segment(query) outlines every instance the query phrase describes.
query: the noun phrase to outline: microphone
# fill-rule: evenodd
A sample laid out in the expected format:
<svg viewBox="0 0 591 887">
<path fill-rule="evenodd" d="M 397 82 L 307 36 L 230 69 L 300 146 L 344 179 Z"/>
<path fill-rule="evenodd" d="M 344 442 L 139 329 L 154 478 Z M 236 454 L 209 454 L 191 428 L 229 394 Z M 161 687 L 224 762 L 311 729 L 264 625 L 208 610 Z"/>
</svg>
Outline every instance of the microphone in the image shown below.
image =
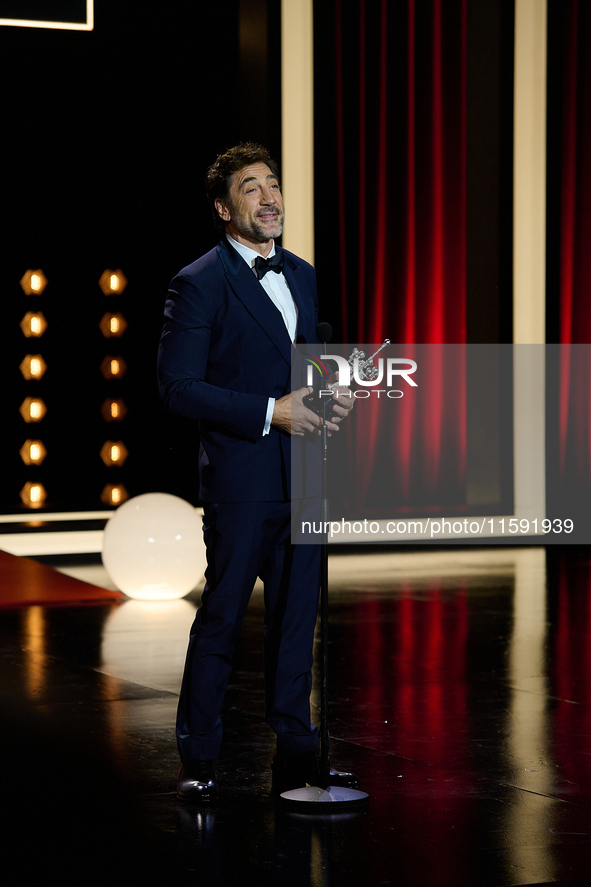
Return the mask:
<svg viewBox="0 0 591 887">
<path fill-rule="evenodd" d="M 326 415 L 326 411 L 331 411 L 334 404 L 333 398 L 324 399 L 320 397 L 319 392 L 315 392 L 305 397 L 303 401 L 306 406 L 318 415 Z M 316 335 L 319 341 L 325 345 L 331 340 L 333 332 L 332 327 L 328 322 L 320 322 L 316 328 Z"/>
<path fill-rule="evenodd" d="M 320 322 L 316 328 L 316 335 L 318 339 L 321 343 L 325 344 L 331 341 L 332 336 L 333 332 L 332 328 L 330 324 L 326 322 Z"/>
</svg>

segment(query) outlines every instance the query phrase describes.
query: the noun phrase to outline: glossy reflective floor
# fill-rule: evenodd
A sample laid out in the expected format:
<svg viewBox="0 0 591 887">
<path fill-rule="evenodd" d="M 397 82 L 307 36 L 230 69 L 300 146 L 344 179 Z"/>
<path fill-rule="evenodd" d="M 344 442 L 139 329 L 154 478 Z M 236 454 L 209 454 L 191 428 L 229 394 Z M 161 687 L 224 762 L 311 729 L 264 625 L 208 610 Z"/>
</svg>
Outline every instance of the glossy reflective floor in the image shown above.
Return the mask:
<svg viewBox="0 0 591 887">
<path fill-rule="evenodd" d="M 177 759 L 172 728 L 188 630 L 199 595 L 170 604 L 117 603 L 26 607 L 0 610 L 3 708 L 2 753 L 3 883 L 35 883 L 57 874 L 62 884 L 285 885 L 296 887 L 415 887 L 431 885 L 478 887 L 536 884 L 591 884 L 591 556 L 588 548 L 563 547 L 550 550 L 517 548 L 402 554 L 339 554 L 331 557 L 330 652 L 329 677 L 332 764 L 355 770 L 371 799 L 366 812 L 314 817 L 283 812 L 268 796 L 274 737 L 264 723 L 261 672 L 262 593 L 255 591 L 236 653 L 235 669 L 226 701 L 224 746 L 219 768 L 223 788 L 216 807 L 190 807 L 175 799 Z M 108 582 L 98 566 L 93 573 L 69 571 L 98 585 Z"/>
</svg>

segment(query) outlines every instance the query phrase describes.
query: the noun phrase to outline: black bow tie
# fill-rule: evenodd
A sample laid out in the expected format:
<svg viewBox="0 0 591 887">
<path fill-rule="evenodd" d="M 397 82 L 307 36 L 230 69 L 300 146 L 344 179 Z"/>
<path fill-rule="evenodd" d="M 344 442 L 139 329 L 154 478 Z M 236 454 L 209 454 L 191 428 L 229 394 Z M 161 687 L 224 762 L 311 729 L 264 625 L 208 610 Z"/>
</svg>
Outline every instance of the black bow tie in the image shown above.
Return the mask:
<svg viewBox="0 0 591 887">
<path fill-rule="evenodd" d="M 255 260 L 254 264 L 259 280 L 263 278 L 268 271 L 273 271 L 277 273 L 282 273 L 284 264 L 284 256 L 282 251 L 280 251 L 275 253 L 272 257 L 268 259 L 258 256 Z"/>
</svg>

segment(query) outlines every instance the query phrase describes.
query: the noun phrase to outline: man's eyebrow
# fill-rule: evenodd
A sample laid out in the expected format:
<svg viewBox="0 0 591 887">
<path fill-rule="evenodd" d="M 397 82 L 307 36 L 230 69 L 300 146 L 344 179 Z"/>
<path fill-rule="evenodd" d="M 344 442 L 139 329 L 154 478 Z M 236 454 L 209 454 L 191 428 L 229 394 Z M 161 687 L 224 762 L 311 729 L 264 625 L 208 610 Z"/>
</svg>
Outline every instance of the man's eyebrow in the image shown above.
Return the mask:
<svg viewBox="0 0 591 887">
<path fill-rule="evenodd" d="M 240 182 L 240 187 L 243 187 L 244 185 L 253 181 L 259 181 L 259 178 L 256 176 L 249 176 Z M 270 173 L 265 177 L 267 181 L 270 179 L 278 181 L 277 175 Z"/>
</svg>

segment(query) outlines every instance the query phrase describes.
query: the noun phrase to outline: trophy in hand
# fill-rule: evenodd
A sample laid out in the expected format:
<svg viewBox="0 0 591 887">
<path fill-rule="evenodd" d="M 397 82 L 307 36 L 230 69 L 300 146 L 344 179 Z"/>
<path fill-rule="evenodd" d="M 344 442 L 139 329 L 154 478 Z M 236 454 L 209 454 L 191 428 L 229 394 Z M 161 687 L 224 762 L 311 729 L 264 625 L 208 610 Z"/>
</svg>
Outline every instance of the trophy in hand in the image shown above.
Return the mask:
<svg viewBox="0 0 591 887">
<path fill-rule="evenodd" d="M 336 400 L 331 396 L 327 396 L 327 391 L 340 387 L 351 388 L 352 381 L 365 382 L 370 382 L 377 378 L 379 371 L 374 364 L 374 358 L 390 343 L 390 339 L 385 339 L 383 344 L 371 355 L 367 358 L 365 352 L 355 347 L 347 360 L 340 358 L 335 355 L 325 356 L 335 360 L 339 366 L 339 371 L 323 381 L 323 388 L 318 390 L 304 398 L 304 404 L 318 415 L 326 415 L 325 410 L 331 411 Z M 346 379 L 343 379 L 342 371 L 344 365 Z"/>
<path fill-rule="evenodd" d="M 374 358 L 390 343 L 390 339 L 385 339 L 383 344 L 367 359 L 364 352 L 355 347 L 348 359 L 348 363 L 351 368 L 352 377 L 361 381 L 372 381 L 377 378 L 379 373 L 378 369 L 374 364 Z"/>
</svg>

